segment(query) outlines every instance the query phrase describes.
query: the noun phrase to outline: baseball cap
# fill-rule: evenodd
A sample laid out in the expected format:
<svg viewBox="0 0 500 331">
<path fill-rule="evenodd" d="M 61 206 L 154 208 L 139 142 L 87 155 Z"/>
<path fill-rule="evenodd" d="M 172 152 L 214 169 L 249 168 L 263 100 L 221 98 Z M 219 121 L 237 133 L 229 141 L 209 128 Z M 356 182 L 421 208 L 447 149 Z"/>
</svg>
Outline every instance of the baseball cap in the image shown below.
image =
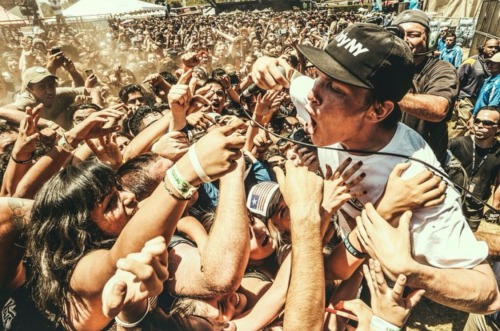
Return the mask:
<svg viewBox="0 0 500 331">
<path fill-rule="evenodd" d="M 399 25 L 403 23 L 406 23 L 411 22 L 420 24 L 425 27 L 429 32 L 430 28 L 430 19 L 426 13 L 420 10 L 404 10 L 404 11 L 397 15 L 394 19 L 392 23 L 394 25 Z"/>
<path fill-rule="evenodd" d="M 330 78 L 356 86 L 374 90 L 377 96 L 383 100 L 399 101 L 408 91 L 411 86 L 414 72 L 413 57 L 409 47 L 404 41 L 388 31 L 377 25 L 365 23 L 351 25 L 341 32 L 328 44 L 324 50 L 306 45 L 298 45 L 299 50 L 309 61 Z"/>
<path fill-rule="evenodd" d="M 247 208 L 254 214 L 261 217 L 264 222 L 267 222 L 267 220 L 274 212 L 279 201 L 281 197 L 281 193 L 279 190 L 279 186 L 277 183 L 270 181 L 265 181 L 267 182 L 262 182 L 255 185 L 250 189 L 247 200 Z"/>
<path fill-rule="evenodd" d="M 54 79 L 58 79 L 58 77 L 54 75 L 51 74 L 47 69 L 43 67 L 35 66 L 36 67 L 31 67 L 25 70 L 22 75 L 22 80 L 23 88 L 27 87 L 29 83 L 37 83 L 48 77 L 53 77 Z"/>
<path fill-rule="evenodd" d="M 498 52 L 490 58 L 486 59 L 485 58 L 485 62 L 491 62 L 500 63 L 500 52 Z"/>
</svg>

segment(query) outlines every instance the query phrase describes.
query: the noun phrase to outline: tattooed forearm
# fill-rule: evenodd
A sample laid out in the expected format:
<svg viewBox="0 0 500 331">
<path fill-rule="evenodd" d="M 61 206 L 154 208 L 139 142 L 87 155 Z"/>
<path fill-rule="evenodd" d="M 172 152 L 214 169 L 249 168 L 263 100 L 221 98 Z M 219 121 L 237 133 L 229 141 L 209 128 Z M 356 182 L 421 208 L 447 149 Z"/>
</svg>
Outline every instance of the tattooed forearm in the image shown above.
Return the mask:
<svg viewBox="0 0 500 331">
<path fill-rule="evenodd" d="M 14 223 L 16 230 L 23 232 L 27 224 L 30 211 L 30 206 L 25 203 L 23 199 L 12 198 L 8 198 L 8 205 L 11 211 L 11 215 L 10 220 Z"/>
</svg>

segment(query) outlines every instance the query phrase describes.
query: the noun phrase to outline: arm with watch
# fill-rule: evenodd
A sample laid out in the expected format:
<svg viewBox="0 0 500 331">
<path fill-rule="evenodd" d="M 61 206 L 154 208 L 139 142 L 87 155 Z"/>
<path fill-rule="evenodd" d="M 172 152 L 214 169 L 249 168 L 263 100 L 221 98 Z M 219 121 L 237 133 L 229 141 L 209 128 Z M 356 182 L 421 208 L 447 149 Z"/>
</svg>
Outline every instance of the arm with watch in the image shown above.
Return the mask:
<svg viewBox="0 0 500 331">
<path fill-rule="evenodd" d="M 78 146 L 82 142 L 87 139 L 100 137 L 110 133 L 118 131 L 120 127 L 116 125 L 111 127 L 105 128 L 103 126 L 108 120 L 108 118 L 119 118 L 124 114 L 118 110 L 109 108 L 95 113 L 68 131 L 62 132 L 56 145 L 46 154 L 41 157 L 29 170 L 19 183 L 14 196 L 26 198 L 33 198 L 39 188 L 61 168 L 71 154 Z"/>
</svg>

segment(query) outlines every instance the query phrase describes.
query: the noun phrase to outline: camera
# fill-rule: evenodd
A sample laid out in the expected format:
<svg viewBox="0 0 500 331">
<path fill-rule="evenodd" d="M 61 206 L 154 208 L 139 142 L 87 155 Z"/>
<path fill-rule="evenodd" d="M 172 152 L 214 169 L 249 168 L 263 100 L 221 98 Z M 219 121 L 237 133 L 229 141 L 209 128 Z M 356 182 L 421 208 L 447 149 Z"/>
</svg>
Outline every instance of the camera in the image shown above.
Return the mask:
<svg viewBox="0 0 500 331">
<path fill-rule="evenodd" d="M 235 73 L 231 73 L 233 74 L 229 74 L 228 76 L 230 79 L 230 84 L 233 85 L 237 85 L 240 81 L 238 77 Z"/>
<path fill-rule="evenodd" d="M 312 141 L 311 141 L 310 137 L 303 128 L 299 128 L 292 133 L 289 138 L 294 141 L 300 143 L 305 143 L 311 145 L 312 145 Z M 316 152 L 317 148 L 313 146 L 304 146 L 306 147 L 310 150 Z"/>
<path fill-rule="evenodd" d="M 60 52 L 61 52 L 61 48 L 59 47 L 53 47 L 51 50 L 51 54 L 56 54 Z"/>
</svg>

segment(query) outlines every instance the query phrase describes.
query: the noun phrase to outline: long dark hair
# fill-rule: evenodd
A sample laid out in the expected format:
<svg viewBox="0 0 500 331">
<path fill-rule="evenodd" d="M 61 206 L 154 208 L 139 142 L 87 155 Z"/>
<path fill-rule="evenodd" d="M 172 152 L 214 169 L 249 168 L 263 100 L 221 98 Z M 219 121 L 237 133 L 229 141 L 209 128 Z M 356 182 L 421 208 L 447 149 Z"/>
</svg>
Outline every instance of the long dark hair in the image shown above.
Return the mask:
<svg viewBox="0 0 500 331">
<path fill-rule="evenodd" d="M 35 201 L 31 213 L 31 224 L 28 243 L 28 253 L 32 266 L 32 276 L 29 281 L 32 289 L 33 298 L 39 310 L 51 320 L 55 322 L 67 321 L 65 312 L 70 301 L 70 281 L 74 268 L 81 258 L 93 250 L 111 247 L 114 241 L 101 231 L 91 217 L 91 212 L 111 191 L 116 184 L 116 179 L 112 169 L 99 163 L 86 161 L 75 166 L 66 167 L 44 184 L 35 197 Z"/>
</svg>

